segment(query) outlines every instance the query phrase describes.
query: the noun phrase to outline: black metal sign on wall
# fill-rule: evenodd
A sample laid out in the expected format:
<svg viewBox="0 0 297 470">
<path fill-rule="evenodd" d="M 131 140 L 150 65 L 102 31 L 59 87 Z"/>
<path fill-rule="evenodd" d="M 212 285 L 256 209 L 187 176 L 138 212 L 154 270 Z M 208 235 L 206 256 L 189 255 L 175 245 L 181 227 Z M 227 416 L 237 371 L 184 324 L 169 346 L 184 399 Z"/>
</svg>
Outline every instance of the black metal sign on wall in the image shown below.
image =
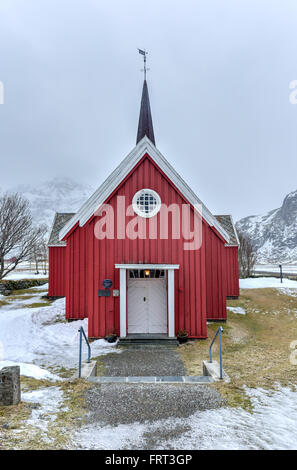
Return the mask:
<svg viewBox="0 0 297 470">
<path fill-rule="evenodd" d="M 98 296 L 103 297 L 109 297 L 111 294 L 110 289 L 101 289 L 103 290 L 98 290 Z"/>
</svg>

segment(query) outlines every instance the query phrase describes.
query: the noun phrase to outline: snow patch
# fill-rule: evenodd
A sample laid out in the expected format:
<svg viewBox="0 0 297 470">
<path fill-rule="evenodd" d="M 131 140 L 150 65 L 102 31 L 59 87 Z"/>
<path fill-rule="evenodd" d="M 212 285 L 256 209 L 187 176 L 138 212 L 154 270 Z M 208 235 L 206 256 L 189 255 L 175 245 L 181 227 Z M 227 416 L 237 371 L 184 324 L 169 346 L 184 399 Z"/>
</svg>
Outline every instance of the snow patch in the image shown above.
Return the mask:
<svg viewBox="0 0 297 470">
<path fill-rule="evenodd" d="M 31 271 L 20 271 L 14 270 L 6 276 L 5 276 L 4 280 L 16 280 L 35 279 L 46 279 L 48 278 L 48 274 L 41 273 L 37 274 Z"/>
<path fill-rule="evenodd" d="M 0 370 L 5 367 L 18 366 L 20 367 L 20 375 L 34 378 L 38 380 L 40 380 L 61 381 L 62 379 L 58 376 L 44 369 L 43 369 L 36 365 L 19 362 L 7 361 L 1 361 L 0 364 Z"/>
<path fill-rule="evenodd" d="M 68 368 L 77 368 L 78 356 L 79 337 L 78 330 L 82 325 L 87 333 L 88 327 L 88 319 L 74 321 L 69 323 L 65 321 L 65 299 L 58 299 L 48 307 L 32 308 L 21 308 L 19 301 L 0 307 L 0 344 L 2 343 L 3 360 L 8 361 L 27 363 L 33 363 L 43 367 L 56 366 Z M 109 343 L 102 339 L 94 341 L 91 345 L 92 355 L 94 357 L 110 352 L 114 345 Z M 87 358 L 87 349 L 83 344 L 83 359 Z M 35 300 L 30 299 L 32 303 Z"/>
<path fill-rule="evenodd" d="M 297 281 L 295 281 L 288 279 L 283 279 L 283 283 L 281 283 L 279 278 L 269 277 L 259 277 L 255 278 L 240 279 L 239 284 L 241 289 L 247 289 L 270 288 L 293 288 L 297 289 Z"/>
<path fill-rule="evenodd" d="M 63 399 L 64 395 L 61 389 L 57 387 L 49 387 L 36 390 L 29 392 L 22 392 L 22 401 L 36 404 L 40 405 L 35 409 L 33 409 L 30 418 L 26 422 L 26 427 L 31 426 L 36 429 L 36 428 L 41 430 L 46 433 L 48 429 L 49 424 L 56 420 L 57 414 L 60 410 L 63 403 Z M 42 436 L 46 438 L 46 436 Z"/>
<path fill-rule="evenodd" d="M 231 307 L 227 306 L 227 309 L 236 314 L 246 315 L 246 311 L 243 308 L 239 307 Z"/>
</svg>

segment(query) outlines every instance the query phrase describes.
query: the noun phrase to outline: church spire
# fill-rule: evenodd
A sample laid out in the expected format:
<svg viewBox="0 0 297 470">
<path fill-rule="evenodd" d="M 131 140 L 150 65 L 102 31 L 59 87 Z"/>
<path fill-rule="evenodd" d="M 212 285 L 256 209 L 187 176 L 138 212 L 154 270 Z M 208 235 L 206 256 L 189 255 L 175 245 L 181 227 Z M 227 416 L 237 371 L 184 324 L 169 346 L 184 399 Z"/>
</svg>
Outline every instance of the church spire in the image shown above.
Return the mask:
<svg viewBox="0 0 297 470">
<path fill-rule="evenodd" d="M 152 142 L 155 146 L 155 140 L 152 119 L 148 90 L 147 83 L 145 79 L 144 81 L 142 95 L 141 104 L 137 136 L 136 144 L 146 135 Z"/>
<path fill-rule="evenodd" d="M 146 70 L 147 72 L 146 63 L 146 59 L 147 51 L 139 49 L 139 54 L 143 55 L 144 61 L 144 79 L 140 111 L 138 129 L 137 135 L 136 144 L 145 136 L 149 138 L 155 146 L 155 140 L 152 119 L 147 83 L 146 78 Z"/>
</svg>

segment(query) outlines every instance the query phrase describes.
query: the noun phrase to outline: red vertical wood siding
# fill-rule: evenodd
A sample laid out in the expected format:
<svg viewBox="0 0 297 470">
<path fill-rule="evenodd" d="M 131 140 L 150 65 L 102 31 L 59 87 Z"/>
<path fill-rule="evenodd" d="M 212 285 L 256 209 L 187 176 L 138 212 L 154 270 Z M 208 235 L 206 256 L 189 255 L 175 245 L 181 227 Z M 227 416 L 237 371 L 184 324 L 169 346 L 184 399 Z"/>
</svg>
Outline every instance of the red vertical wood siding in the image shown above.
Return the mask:
<svg viewBox="0 0 297 470">
<path fill-rule="evenodd" d="M 160 238 L 160 213 L 156 214 L 158 231 L 156 239 L 116 239 L 117 229 L 115 216 L 115 240 L 98 240 L 94 235 L 94 229 L 99 217 L 92 217 L 84 227 L 78 227 L 68 236 L 66 255 L 66 318 L 88 318 L 89 337 L 103 337 L 113 331 L 120 334 L 120 297 L 98 297 L 98 289 L 102 288 L 102 280 L 109 277 L 113 282 L 113 288 L 119 289 L 119 269 L 115 269 L 115 264 L 179 264 L 179 270 L 175 270 L 175 331 L 184 327 L 192 338 L 207 338 L 206 318 L 226 318 L 226 286 L 223 280 L 223 263 L 222 259 L 224 243 L 204 220 L 203 223 L 203 241 L 200 250 L 185 251 L 183 246 L 184 242 L 182 236 L 178 239 L 171 239 L 171 219 L 169 215 L 169 237 L 165 240 Z M 188 203 L 181 194 L 149 157 L 145 156 L 105 202 L 112 206 L 116 216 L 117 204 L 117 196 L 125 196 L 126 209 L 132 202 L 132 198 L 137 191 L 146 187 L 156 191 L 164 204 L 176 203 L 180 206 Z M 191 209 L 191 231 L 194 225 L 194 213 Z M 152 219 L 145 219 L 147 238 L 149 224 Z M 126 218 L 126 223 L 136 216 Z"/>
<path fill-rule="evenodd" d="M 160 213 L 156 215 L 158 230 L 157 240 L 149 239 L 143 240 L 139 239 L 133 240 L 126 238 L 122 240 L 97 240 L 94 236 L 94 227 L 98 219 L 94 218 L 87 226 L 88 268 L 88 285 L 89 337 L 102 337 L 115 329 L 119 335 L 120 319 L 120 297 L 98 297 L 97 292 L 101 286 L 103 278 L 109 278 L 113 280 L 114 289 L 119 289 L 119 270 L 115 268 L 115 264 L 141 263 L 164 264 L 179 264 L 180 268 L 175 273 L 175 330 L 185 328 L 189 333 L 189 337 L 202 338 L 207 337 L 206 318 L 206 300 L 205 241 L 199 250 L 187 251 L 183 249 L 184 239 L 171 239 L 171 233 L 169 228 L 169 240 L 160 239 Z M 149 158 L 144 158 L 140 165 L 138 165 L 129 177 L 117 190 L 107 202 L 113 207 L 116 214 L 117 201 L 116 199 L 118 195 L 125 196 L 126 209 L 135 193 L 144 187 L 148 187 L 158 192 L 163 203 L 169 205 L 174 202 L 180 205 L 188 203 Z M 204 238 L 210 230 L 209 225 L 203 223 Z M 222 294 L 217 302 L 223 305 L 225 301 Z M 191 215 L 191 223 L 192 229 L 194 224 L 194 214 L 192 210 Z M 149 218 L 145 223 L 148 231 Z M 118 228 L 115 223 L 115 233 Z"/>
<path fill-rule="evenodd" d="M 65 296 L 65 255 L 66 249 L 65 245 L 60 247 L 49 247 L 49 284 L 48 295 L 54 297 L 61 297 Z"/>
<path fill-rule="evenodd" d="M 225 262 L 227 290 L 227 296 L 234 297 L 239 297 L 239 275 L 238 252 L 238 246 L 231 246 L 229 247 L 225 247 Z"/>
<path fill-rule="evenodd" d="M 207 291 L 206 302 L 207 320 L 226 320 L 226 294 L 225 255 L 225 248 L 224 244 L 212 230 L 207 230 L 205 234 L 206 252 L 206 286 Z"/>
<path fill-rule="evenodd" d="M 77 227 L 71 234 L 67 240 L 66 254 L 65 259 L 65 275 L 66 279 L 65 283 L 66 301 L 66 319 L 81 319 L 89 316 L 86 302 L 87 294 L 87 288 L 86 277 L 87 273 L 86 266 L 86 248 L 85 235 L 86 231 L 85 227 Z"/>
</svg>

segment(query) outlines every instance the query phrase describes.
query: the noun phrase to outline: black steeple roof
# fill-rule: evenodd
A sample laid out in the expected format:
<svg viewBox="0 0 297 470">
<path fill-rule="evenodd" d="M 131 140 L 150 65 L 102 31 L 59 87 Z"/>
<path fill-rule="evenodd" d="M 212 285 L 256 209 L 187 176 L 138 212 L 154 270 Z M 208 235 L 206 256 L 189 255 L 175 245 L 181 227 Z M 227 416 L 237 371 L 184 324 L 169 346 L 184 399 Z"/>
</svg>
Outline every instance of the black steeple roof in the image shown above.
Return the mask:
<svg viewBox="0 0 297 470">
<path fill-rule="evenodd" d="M 148 90 L 147 83 L 145 79 L 144 81 L 142 95 L 140 112 L 136 144 L 145 136 L 149 138 L 155 146 L 155 140 L 152 119 Z"/>
</svg>

